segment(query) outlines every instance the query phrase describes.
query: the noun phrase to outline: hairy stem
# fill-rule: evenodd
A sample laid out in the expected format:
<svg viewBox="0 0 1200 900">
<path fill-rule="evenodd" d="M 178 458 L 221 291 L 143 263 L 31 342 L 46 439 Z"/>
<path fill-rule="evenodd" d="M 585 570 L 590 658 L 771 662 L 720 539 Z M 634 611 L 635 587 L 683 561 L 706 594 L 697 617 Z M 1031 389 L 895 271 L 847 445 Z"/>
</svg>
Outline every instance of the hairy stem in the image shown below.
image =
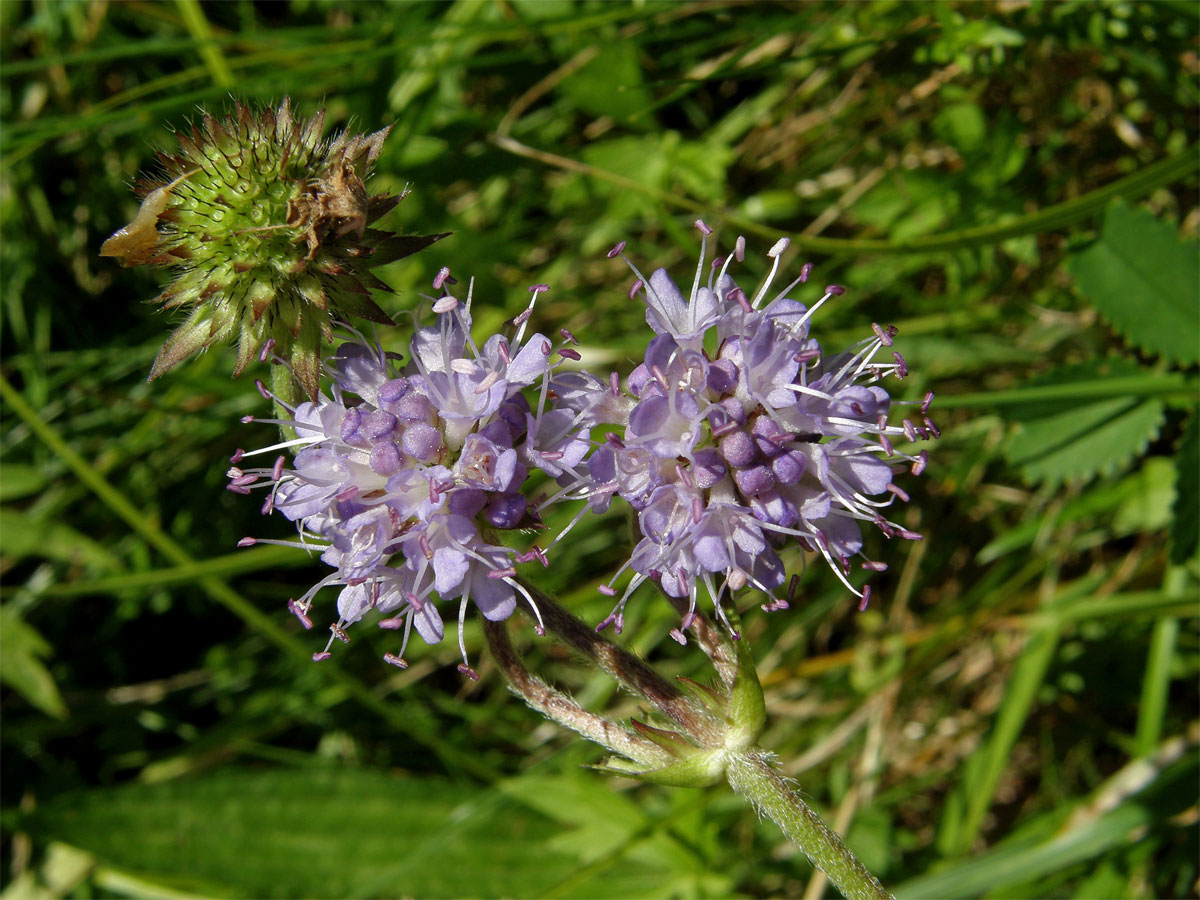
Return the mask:
<svg viewBox="0 0 1200 900">
<path fill-rule="evenodd" d="M 835 886 L 848 900 L 890 900 L 891 896 L 845 845 L 841 838 L 824 823 L 803 801 L 799 795 L 771 764 L 767 755 L 757 748 L 730 755 L 727 760 L 726 776 L 733 789 L 750 801 L 760 813 L 772 819 L 784 833 Z"/>
<path fill-rule="evenodd" d="M 567 695 L 551 687 L 528 671 L 510 640 L 505 623 L 483 619 L 483 629 L 492 655 L 512 690 L 533 709 L 546 717 L 615 753 L 649 766 L 662 766 L 672 761 L 670 755 L 646 738 L 615 725 L 606 719 L 586 710 Z"/>
<path fill-rule="evenodd" d="M 688 734 L 696 735 L 709 733 L 714 726 L 708 713 L 696 705 L 678 688 L 666 680 L 637 656 L 600 636 L 589 626 L 562 608 L 558 603 L 527 580 L 521 579 L 521 584 L 533 599 L 541 619 L 548 631 L 591 660 L 628 690 L 643 697 L 663 715 L 675 723 Z"/>
</svg>

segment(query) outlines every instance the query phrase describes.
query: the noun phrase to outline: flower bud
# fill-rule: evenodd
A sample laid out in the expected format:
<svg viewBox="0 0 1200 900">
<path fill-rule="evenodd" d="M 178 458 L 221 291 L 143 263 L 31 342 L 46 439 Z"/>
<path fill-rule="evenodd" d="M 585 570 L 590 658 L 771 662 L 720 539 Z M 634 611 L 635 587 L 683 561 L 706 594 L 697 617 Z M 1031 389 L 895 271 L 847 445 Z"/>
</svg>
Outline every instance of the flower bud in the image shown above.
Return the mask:
<svg viewBox="0 0 1200 900">
<path fill-rule="evenodd" d="M 445 235 L 401 236 L 372 226 L 405 196 L 367 193 L 366 182 L 391 127 L 368 135 L 341 134 L 322 140 L 324 111 L 307 121 L 296 121 L 286 97 L 277 110 L 267 109 L 257 114 L 240 103 L 225 121 L 206 114 L 200 127 L 177 133 L 181 151 L 176 155 L 159 154 L 164 176 L 142 183 L 142 204 L 135 219 L 104 242 L 100 255 L 115 257 L 125 266 L 150 265 L 176 269 L 179 276 L 156 299 L 166 307 L 190 310 L 190 314 L 160 349 L 149 377 L 155 379 L 198 351 L 220 342 L 237 341 L 236 376 L 269 344 L 271 351 L 289 364 L 306 395 L 316 400 L 321 344 L 332 341 L 332 324 L 354 316 L 389 325 L 392 319 L 370 299 L 370 292 L 391 290 L 368 270 L 419 251 Z"/>
</svg>

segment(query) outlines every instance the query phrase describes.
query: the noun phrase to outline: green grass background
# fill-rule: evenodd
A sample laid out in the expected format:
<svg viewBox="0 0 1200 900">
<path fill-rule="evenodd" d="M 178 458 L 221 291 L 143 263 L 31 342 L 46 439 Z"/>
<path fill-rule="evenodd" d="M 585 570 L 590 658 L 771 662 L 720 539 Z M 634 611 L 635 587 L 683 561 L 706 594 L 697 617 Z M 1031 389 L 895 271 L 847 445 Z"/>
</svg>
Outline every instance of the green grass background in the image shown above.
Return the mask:
<svg viewBox="0 0 1200 900">
<path fill-rule="evenodd" d="M 746 283 L 766 272 L 765 251 L 779 235 L 791 236 L 790 269 L 814 260 L 817 281 L 849 287 L 813 326 L 825 345 L 847 344 L 889 321 L 912 371 L 904 395 L 934 390 L 943 434 L 901 520 L 927 540 L 868 546 L 891 565 L 867 614 L 821 565 L 808 567 L 794 609 L 766 616 L 746 597 L 746 629 L 768 694 L 765 745 L 871 868 L 903 897 L 1196 897 L 1198 692 L 1196 459 L 1197 11 L 1191 3 L 699 3 L 464 0 L 448 3 L 9 2 L 0 4 L 3 415 L 0 526 L 4 896 L 434 896 L 627 897 L 820 896 L 824 884 L 773 827 L 726 790 L 677 791 L 616 781 L 586 769 L 601 753 L 540 720 L 506 692 L 471 624 L 468 646 L 484 677 L 475 685 L 457 675 L 454 643 L 411 649 L 406 673 L 380 663 L 389 635 L 361 626 L 331 664 L 307 661 L 323 639 L 302 633 L 283 605 L 318 577 L 318 565 L 280 549 L 233 550 L 239 536 L 288 537 L 288 525 L 222 488 L 229 453 L 270 439 L 237 419 L 266 410 L 247 377 L 231 381 L 232 352 L 218 349 L 148 385 L 144 375 L 173 318 L 148 306 L 162 273 L 121 269 L 96 251 L 137 209 L 129 186 L 172 141 L 168 128 L 240 100 L 293 105 L 367 132 L 394 123 L 375 185 L 414 189 L 392 220 L 404 230 L 454 235 L 385 271 L 388 311 L 414 310 L 441 264 L 475 278 L 477 325 L 490 330 L 524 306 L 529 283 L 551 283 L 535 319 L 542 330 L 572 329 L 592 370 L 631 369 L 646 339 L 641 307 L 627 299 L 628 272 L 603 256 L 622 237 L 636 260 L 690 278 L 702 215 L 724 248 L 747 235 Z M 584 524 L 545 582 L 585 618 L 598 622 L 610 602 L 594 590 L 630 550 L 621 513 Z M 648 590 L 632 604 L 624 640 L 669 673 L 708 678 L 702 654 L 664 639 L 675 615 Z M 520 622 L 514 630 L 534 666 L 593 708 L 636 715 L 629 699 Z"/>
</svg>

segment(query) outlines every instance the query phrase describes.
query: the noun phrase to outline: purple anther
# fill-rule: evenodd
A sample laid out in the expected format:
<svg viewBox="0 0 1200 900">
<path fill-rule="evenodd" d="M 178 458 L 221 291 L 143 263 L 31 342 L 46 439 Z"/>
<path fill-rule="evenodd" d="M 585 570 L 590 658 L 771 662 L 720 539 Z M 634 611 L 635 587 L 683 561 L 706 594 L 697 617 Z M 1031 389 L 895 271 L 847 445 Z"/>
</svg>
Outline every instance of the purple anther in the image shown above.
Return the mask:
<svg viewBox="0 0 1200 900">
<path fill-rule="evenodd" d="M 884 535 L 890 539 L 896 536 L 896 531 L 894 527 L 881 517 L 880 517 L 873 520 L 874 523 Z"/>
<path fill-rule="evenodd" d="M 923 541 L 924 537 L 923 534 L 906 529 L 898 529 L 897 534 L 904 539 L 912 541 Z"/>
<path fill-rule="evenodd" d="M 407 618 L 404 614 L 380 620 L 377 624 L 379 628 L 387 630 L 398 630 L 404 626 Z"/>
<path fill-rule="evenodd" d="M 545 636 L 546 632 L 545 626 L 539 622 L 534 624 L 534 630 L 536 635 L 540 637 Z"/>
<path fill-rule="evenodd" d="M 581 361 L 581 355 L 574 349 L 563 347 L 565 348 L 560 348 L 558 352 L 560 357 L 577 361 Z"/>
<path fill-rule="evenodd" d="M 715 271 L 720 269 L 724 265 L 725 261 L 725 257 L 718 256 L 713 260 L 711 265 L 711 269 Z"/>
<path fill-rule="evenodd" d="M 800 580 L 798 575 L 794 573 L 791 579 L 790 579 L 787 591 L 787 599 L 794 602 Z"/>
<path fill-rule="evenodd" d="M 793 356 L 793 361 L 804 364 L 809 362 L 819 357 L 820 353 L 819 348 L 811 348 L 801 351 Z"/>
<path fill-rule="evenodd" d="M 606 432 L 605 437 L 606 443 L 622 451 L 626 446 L 620 436 L 614 432 Z"/>
<path fill-rule="evenodd" d="M 257 543 L 257 539 L 253 537 L 248 536 L 242 538 L 237 541 L 236 546 L 240 548 L 250 547 Z"/>
<path fill-rule="evenodd" d="M 231 482 L 225 486 L 227 491 L 244 495 L 248 495 L 252 492 L 248 488 L 242 485 Z"/>
<path fill-rule="evenodd" d="M 774 612 L 790 608 L 788 602 L 782 599 L 771 597 L 768 602 L 761 605 L 761 609 L 765 612 Z"/>
<path fill-rule="evenodd" d="M 802 265 L 799 278 L 801 283 L 806 283 L 814 266 L 813 262 L 807 262 Z"/>
<path fill-rule="evenodd" d="M 893 344 L 892 336 L 877 323 L 872 323 L 872 329 L 880 343 L 886 347 L 891 347 Z"/>
<path fill-rule="evenodd" d="M 439 270 L 435 276 L 432 285 L 435 290 L 441 290 L 443 286 L 446 282 L 450 275 L 450 271 L 449 267 L 443 266 Z"/>
<path fill-rule="evenodd" d="M 785 252 L 790 245 L 790 239 L 786 237 L 781 237 L 767 252 L 768 258 L 777 258 Z"/>
<path fill-rule="evenodd" d="M 694 486 L 694 481 L 689 471 L 684 467 L 682 463 L 676 462 L 675 469 L 675 474 L 679 481 L 683 483 L 686 487 L 691 488 Z"/>
<path fill-rule="evenodd" d="M 693 625 L 697 618 L 696 613 L 689 611 L 683 617 L 679 627 L 682 629 L 687 629 Z"/>
<path fill-rule="evenodd" d="M 278 481 L 282 475 L 286 460 L 284 456 L 278 456 L 275 462 L 272 471 L 272 478 L 274 481 Z"/>
<path fill-rule="evenodd" d="M 552 345 L 550 341 L 546 339 L 541 346 L 541 352 L 543 356 L 548 358 L 553 350 Z"/>
<path fill-rule="evenodd" d="M 478 682 L 480 679 L 479 673 L 466 663 L 459 663 L 457 667 L 458 672 L 474 682 Z"/>
<path fill-rule="evenodd" d="M 607 258 L 611 259 L 621 254 L 626 246 L 626 242 L 621 239 L 607 254 Z"/>
<path fill-rule="evenodd" d="M 357 485 L 352 485 L 335 495 L 335 499 L 339 502 L 345 502 L 358 496 L 360 490 Z"/>
<path fill-rule="evenodd" d="M 450 312 L 456 309 L 459 304 L 458 300 L 452 296 L 447 295 L 435 301 L 432 308 L 436 314 L 441 314 Z"/>
<path fill-rule="evenodd" d="M 415 593 L 410 591 L 405 593 L 405 599 L 416 613 L 423 611 L 424 603 Z"/>
<path fill-rule="evenodd" d="M 921 411 L 922 415 L 926 415 L 930 406 L 935 397 L 934 391 L 928 391 L 923 400 L 921 407 Z"/>
<path fill-rule="evenodd" d="M 597 587 L 597 590 L 601 593 L 607 596 L 615 596 L 616 592 L 614 588 L 606 584 L 602 584 Z"/>
<path fill-rule="evenodd" d="M 497 351 L 499 356 L 506 365 L 511 363 L 511 353 L 507 341 L 501 339 L 497 345 Z"/>
<path fill-rule="evenodd" d="M 274 493 L 267 495 L 260 509 L 260 514 L 265 516 L 270 514 L 275 510 Z"/>
<path fill-rule="evenodd" d="M 332 657 L 332 653 L 326 651 L 322 651 L 313 654 L 311 659 L 315 662 L 319 662 L 330 659 Z"/>
<path fill-rule="evenodd" d="M 680 596 L 688 593 L 688 588 L 687 571 L 683 566 L 679 566 L 674 573 L 677 586 L 680 592 Z"/>
<path fill-rule="evenodd" d="M 288 610 L 296 616 L 306 630 L 311 630 L 314 624 L 307 614 L 307 609 L 293 599 L 289 599 L 288 604 Z"/>
<path fill-rule="evenodd" d="M 402 669 L 408 669 L 408 663 L 398 655 L 388 652 L 383 655 L 383 660 L 387 663 Z"/>
<path fill-rule="evenodd" d="M 665 372 L 658 364 L 651 366 L 650 370 L 653 377 L 664 390 L 670 390 L 670 383 Z"/>
<path fill-rule="evenodd" d="M 551 450 L 539 452 L 539 455 L 542 459 L 550 461 L 557 461 L 563 458 L 565 454 L 561 451 Z"/>
<path fill-rule="evenodd" d="M 609 385 L 610 393 L 614 396 L 618 396 L 620 391 L 619 382 L 619 376 L 615 371 L 611 371 L 609 377 Z"/>
<path fill-rule="evenodd" d="M 908 369 L 905 361 L 899 352 L 893 351 L 893 358 L 895 363 L 895 367 L 896 376 L 901 379 L 908 376 Z"/>
<path fill-rule="evenodd" d="M 830 295 L 837 296 L 843 295 L 846 292 L 844 287 L 836 284 L 832 284 L 825 287 L 825 293 Z"/>
<path fill-rule="evenodd" d="M 631 285 L 628 292 L 628 297 L 632 300 L 643 287 L 643 283 L 641 279 L 636 279 Z"/>
<path fill-rule="evenodd" d="M 871 589 L 869 585 L 864 585 L 862 593 L 861 600 L 858 606 L 858 611 L 863 612 L 867 609 L 870 601 L 871 593 Z"/>
<path fill-rule="evenodd" d="M 711 235 L 714 231 L 701 218 L 694 221 L 694 226 L 704 235 Z"/>
<path fill-rule="evenodd" d="M 740 287 L 735 287 L 728 292 L 726 299 L 737 303 L 743 311 L 747 312 L 751 311 L 751 306 L 747 297 Z"/>
<path fill-rule="evenodd" d="M 889 483 L 885 488 L 903 502 L 909 502 L 910 498 L 908 494 L 904 490 L 893 483 Z"/>
<path fill-rule="evenodd" d="M 932 434 L 934 438 L 940 438 L 941 434 L 940 431 L 934 423 L 929 417 L 925 417 L 923 421 L 927 430 Z"/>
<path fill-rule="evenodd" d="M 254 383 L 257 390 L 265 399 L 272 400 L 273 396 L 260 379 L 256 379 Z"/>
<path fill-rule="evenodd" d="M 515 567 L 509 566 L 508 567 L 489 570 L 486 577 L 495 580 L 501 580 L 515 576 L 517 573 Z"/>
<path fill-rule="evenodd" d="M 551 287 L 547 284 L 539 283 L 529 287 L 529 292 L 536 294 L 549 291 Z"/>
<path fill-rule="evenodd" d="M 880 434 L 880 445 L 884 450 L 885 456 L 889 458 L 894 455 L 894 448 L 890 440 L 886 434 Z"/>
<path fill-rule="evenodd" d="M 575 335 L 571 331 L 564 327 L 559 329 L 561 336 L 567 341 L 572 344 L 578 344 L 579 342 Z"/>
<path fill-rule="evenodd" d="M 902 420 L 903 431 L 907 440 L 914 443 L 917 439 L 917 432 L 912 422 L 906 418 Z"/>
<path fill-rule="evenodd" d="M 694 524 L 700 524 L 703 518 L 703 512 L 704 508 L 703 501 L 698 497 L 694 497 L 692 501 L 692 506 L 691 510 L 692 514 L 692 519 Z"/>
<path fill-rule="evenodd" d="M 928 463 L 928 455 L 927 451 L 922 450 L 914 460 L 910 471 L 915 476 L 921 475 Z"/>
<path fill-rule="evenodd" d="M 737 261 L 740 262 L 744 261 L 746 242 L 744 236 L 739 235 L 735 242 L 735 247 L 734 254 Z"/>
<path fill-rule="evenodd" d="M 239 462 L 244 458 L 245 454 L 244 449 L 238 448 L 235 452 L 230 458 L 230 462 L 235 464 Z"/>
<path fill-rule="evenodd" d="M 432 560 L 434 555 L 432 546 L 426 534 L 421 534 L 418 539 L 418 545 L 422 553 L 427 560 Z"/>
<path fill-rule="evenodd" d="M 686 646 L 688 642 L 686 637 L 679 628 L 672 628 L 669 632 L 669 636 L 682 646 Z"/>
<path fill-rule="evenodd" d="M 867 560 L 860 565 L 862 569 L 875 572 L 883 572 L 887 570 L 888 566 L 885 562 L 879 561 L 873 561 Z"/>
</svg>

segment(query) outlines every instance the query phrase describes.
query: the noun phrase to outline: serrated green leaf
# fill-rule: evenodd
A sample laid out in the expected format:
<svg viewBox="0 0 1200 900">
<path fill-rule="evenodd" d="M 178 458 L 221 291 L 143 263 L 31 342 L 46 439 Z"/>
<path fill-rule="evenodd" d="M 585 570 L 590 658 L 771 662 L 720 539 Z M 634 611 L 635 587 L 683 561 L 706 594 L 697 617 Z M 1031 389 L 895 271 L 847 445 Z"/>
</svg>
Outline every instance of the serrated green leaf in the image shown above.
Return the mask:
<svg viewBox="0 0 1200 900">
<path fill-rule="evenodd" d="M 38 632 L 16 614 L 9 606 L 0 609 L 0 682 L 5 683 L 38 709 L 55 718 L 66 718 L 68 712 L 51 674 L 39 658 L 51 655 L 53 649 Z"/>
<path fill-rule="evenodd" d="M 1014 408 L 1010 415 L 1021 427 L 1005 446 L 1005 456 L 1031 482 L 1052 482 L 1085 481 L 1099 473 L 1112 473 L 1130 462 L 1157 434 L 1164 417 L 1164 402 L 1152 397 L 1133 397 L 1118 394 L 1108 397 L 1093 394 L 1096 384 L 1131 376 L 1140 370 L 1132 360 L 1110 359 L 1061 368 L 1031 381 L 1028 386 L 1085 384 L 1093 396 L 1028 403 Z"/>
<path fill-rule="evenodd" d="M 1173 563 L 1182 564 L 1195 555 L 1200 547 L 1200 412 L 1193 410 L 1176 453 L 1176 492 L 1170 536 L 1170 556 Z"/>
<path fill-rule="evenodd" d="M 1176 363 L 1193 363 L 1200 360 L 1200 255 L 1194 242 L 1180 242 L 1174 226 L 1157 220 L 1147 212 L 1116 201 L 1108 208 L 1099 239 L 1069 260 L 1067 266 L 1082 291 L 1111 325 L 1133 344 Z"/>
</svg>

